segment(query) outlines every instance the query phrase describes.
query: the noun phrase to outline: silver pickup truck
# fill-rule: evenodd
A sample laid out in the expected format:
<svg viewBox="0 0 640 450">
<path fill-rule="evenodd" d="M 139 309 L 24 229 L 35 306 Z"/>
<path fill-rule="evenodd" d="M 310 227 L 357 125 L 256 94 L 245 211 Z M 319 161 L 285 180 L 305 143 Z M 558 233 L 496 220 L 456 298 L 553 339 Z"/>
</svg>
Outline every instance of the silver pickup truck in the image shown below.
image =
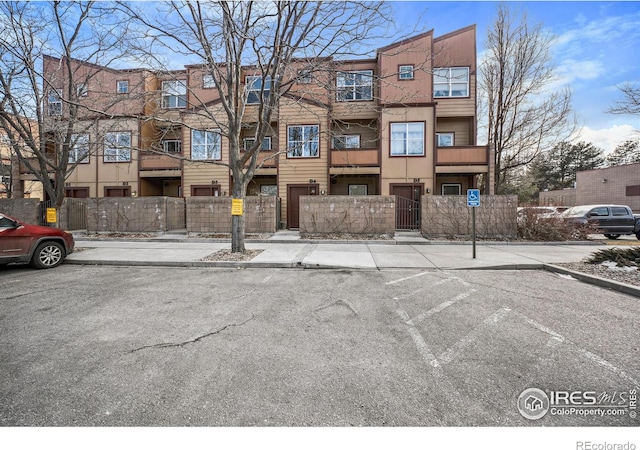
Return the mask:
<svg viewBox="0 0 640 450">
<path fill-rule="evenodd" d="M 574 224 L 592 224 L 605 235 L 608 239 L 616 239 L 622 235 L 626 235 L 635 234 L 640 241 L 640 215 L 634 215 L 630 207 L 623 205 L 583 205 L 572 207 L 563 212 L 562 216 L 566 222 Z"/>
</svg>

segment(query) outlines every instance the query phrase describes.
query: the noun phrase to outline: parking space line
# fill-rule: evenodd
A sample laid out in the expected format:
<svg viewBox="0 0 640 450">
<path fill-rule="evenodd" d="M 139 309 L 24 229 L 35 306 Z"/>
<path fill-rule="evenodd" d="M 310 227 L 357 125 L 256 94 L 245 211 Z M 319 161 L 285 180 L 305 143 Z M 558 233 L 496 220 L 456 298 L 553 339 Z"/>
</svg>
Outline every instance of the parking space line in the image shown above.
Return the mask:
<svg viewBox="0 0 640 450">
<path fill-rule="evenodd" d="M 429 348 L 421 334 L 413 325 L 408 325 L 408 331 L 418 351 L 427 364 L 433 367 L 435 374 L 439 376 L 443 375 L 440 364 Z M 405 310 L 399 309 L 398 308 L 397 313 L 403 322 L 407 324 L 409 317 Z"/>
<path fill-rule="evenodd" d="M 390 285 L 405 281 L 411 279 L 425 275 L 431 272 L 420 272 L 420 273 L 410 276 L 391 281 L 385 283 L 385 285 Z"/>
<path fill-rule="evenodd" d="M 605 368 L 630 382 L 635 386 L 640 386 L 639 381 L 622 370 L 603 358 L 581 347 L 577 344 L 567 339 L 563 336 L 553 331 L 521 313 L 514 311 L 514 315 L 539 330 L 551 336 L 547 342 L 547 347 L 554 347 L 562 343 L 566 343 L 575 349 L 579 353 L 589 360 L 600 366 Z"/>
<path fill-rule="evenodd" d="M 470 291 L 464 292 L 458 295 L 452 299 L 444 302 L 429 310 L 419 315 L 412 319 L 407 322 L 410 325 L 414 325 L 433 315 L 466 298 L 476 291 L 476 289 L 471 289 Z"/>
<path fill-rule="evenodd" d="M 452 361 L 467 347 L 476 341 L 481 333 L 482 333 L 487 326 L 493 326 L 504 318 L 511 310 L 510 308 L 503 307 L 488 317 L 477 327 L 455 344 L 448 350 L 441 354 L 438 359 L 442 365 L 447 364 Z"/>
</svg>

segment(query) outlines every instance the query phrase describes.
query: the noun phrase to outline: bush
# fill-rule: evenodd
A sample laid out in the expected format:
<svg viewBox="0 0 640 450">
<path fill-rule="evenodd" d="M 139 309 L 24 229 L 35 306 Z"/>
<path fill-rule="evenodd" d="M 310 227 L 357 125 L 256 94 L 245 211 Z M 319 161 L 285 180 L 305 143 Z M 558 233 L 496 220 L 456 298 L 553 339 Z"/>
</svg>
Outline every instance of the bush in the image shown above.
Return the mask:
<svg viewBox="0 0 640 450">
<path fill-rule="evenodd" d="M 624 266 L 635 267 L 640 267 L 640 247 L 623 248 L 613 247 L 614 248 L 609 248 L 595 252 L 589 259 L 585 260 L 587 263 L 594 264 L 599 264 L 603 262 L 615 262 L 617 266 L 624 267 Z"/>
<path fill-rule="evenodd" d="M 542 217 L 534 211 L 529 210 L 525 210 L 518 216 L 518 238 L 530 241 L 559 241 L 586 240 L 588 235 L 598 233 L 597 229 L 590 225 L 580 225 L 568 224 L 560 217 Z"/>
</svg>

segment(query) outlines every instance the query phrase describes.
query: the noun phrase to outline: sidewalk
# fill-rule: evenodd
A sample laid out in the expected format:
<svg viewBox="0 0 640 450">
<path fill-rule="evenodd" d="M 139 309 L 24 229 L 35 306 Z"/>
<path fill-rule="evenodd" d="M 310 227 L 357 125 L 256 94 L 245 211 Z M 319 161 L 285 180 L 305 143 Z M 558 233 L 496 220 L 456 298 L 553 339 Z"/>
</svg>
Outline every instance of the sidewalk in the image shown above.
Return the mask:
<svg viewBox="0 0 640 450">
<path fill-rule="evenodd" d="M 271 238 L 257 241 L 247 240 L 246 249 L 262 249 L 262 253 L 247 262 L 200 261 L 218 250 L 230 249 L 229 239 L 199 239 L 177 234 L 167 234 L 150 239 L 110 239 L 76 236 L 76 251 L 66 259 L 68 263 L 79 264 L 136 265 L 196 267 L 330 268 L 369 269 L 369 270 L 411 268 L 422 269 L 543 269 L 545 264 L 578 262 L 603 246 L 596 243 L 524 243 L 476 242 L 476 259 L 472 257 L 472 242 L 427 241 L 417 233 L 398 233 L 393 240 L 355 241 L 301 240 L 298 233 L 289 231 L 275 233 Z"/>
</svg>

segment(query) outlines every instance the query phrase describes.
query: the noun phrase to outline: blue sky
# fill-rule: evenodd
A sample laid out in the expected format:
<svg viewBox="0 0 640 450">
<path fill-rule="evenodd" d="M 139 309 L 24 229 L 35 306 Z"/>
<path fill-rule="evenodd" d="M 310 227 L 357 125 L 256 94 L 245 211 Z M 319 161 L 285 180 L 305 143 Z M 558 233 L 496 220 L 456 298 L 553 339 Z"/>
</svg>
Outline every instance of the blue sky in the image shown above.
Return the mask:
<svg viewBox="0 0 640 450">
<path fill-rule="evenodd" d="M 640 117 L 611 115 L 604 112 L 617 99 L 622 98 L 617 86 L 630 82 L 640 84 L 640 1 L 601 2 L 597 1 L 539 1 L 535 2 L 506 2 L 513 8 L 526 12 L 530 23 L 538 23 L 555 37 L 552 53 L 557 69 L 557 74 L 564 84 L 569 84 L 573 90 L 573 104 L 582 133 L 575 139 L 590 142 L 608 151 L 613 150 L 616 145 L 633 135 L 633 130 L 640 130 Z M 423 30 L 434 29 L 436 37 L 472 24 L 477 25 L 477 49 L 480 60 L 483 51 L 487 30 L 494 21 L 498 2 L 478 1 L 457 2 L 447 1 L 432 1 L 412 2 L 396 1 L 392 3 L 397 23 Z"/>
</svg>

